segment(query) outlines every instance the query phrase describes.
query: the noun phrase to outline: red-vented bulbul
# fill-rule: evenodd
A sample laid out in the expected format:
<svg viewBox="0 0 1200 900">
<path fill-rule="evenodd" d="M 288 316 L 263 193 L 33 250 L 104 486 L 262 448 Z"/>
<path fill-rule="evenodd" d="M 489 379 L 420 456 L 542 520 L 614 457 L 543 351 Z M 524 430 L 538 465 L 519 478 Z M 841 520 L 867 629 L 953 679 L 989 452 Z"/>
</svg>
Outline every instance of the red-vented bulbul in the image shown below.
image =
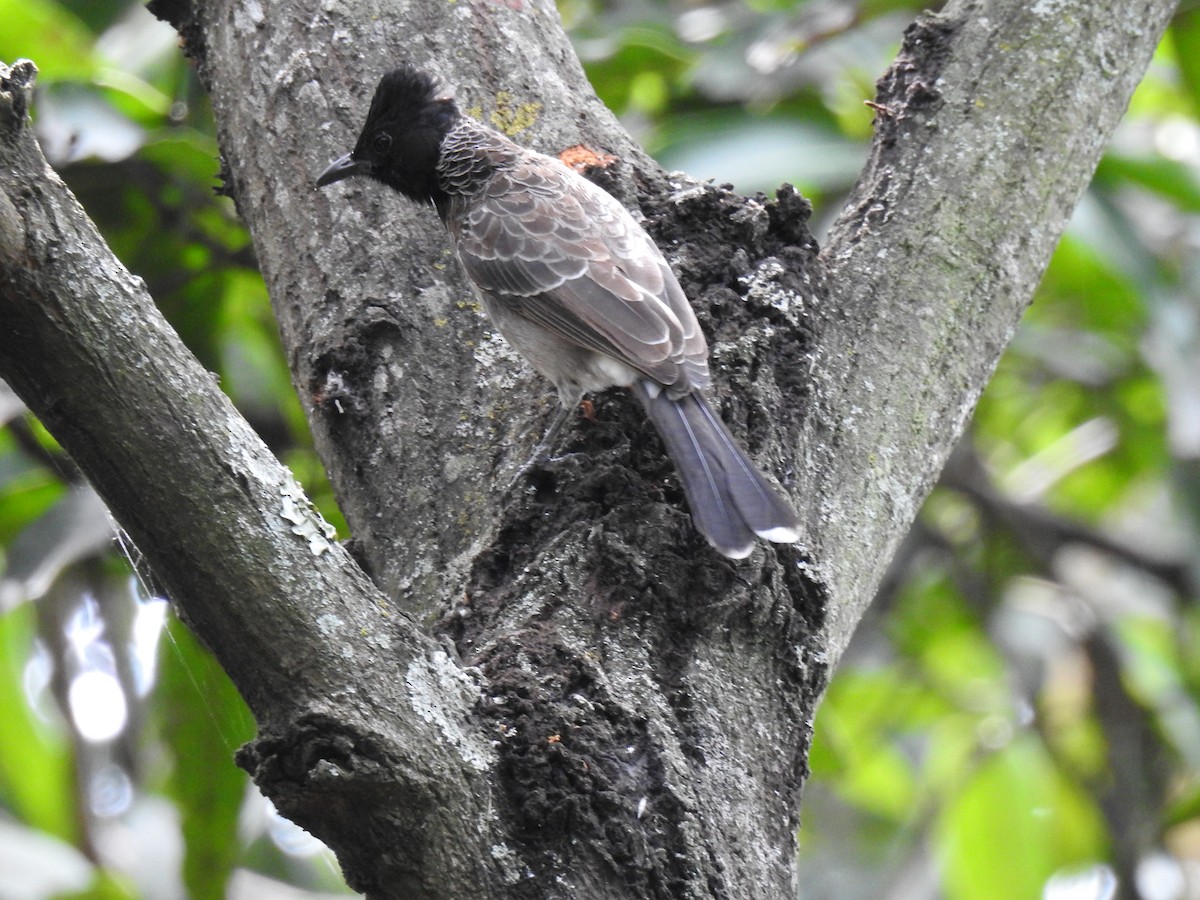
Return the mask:
<svg viewBox="0 0 1200 900">
<path fill-rule="evenodd" d="M 354 150 L 333 162 L 316 180 L 321 187 L 356 174 L 371 177 L 416 202 L 433 205 L 446 227 L 459 260 L 497 329 L 538 372 L 553 381 L 565 410 L 575 410 L 584 394 L 616 385 L 631 389 L 657 428 L 679 474 L 696 527 L 719 552 L 734 559 L 750 555 L 756 536 L 784 544 L 798 540 L 799 519 L 788 501 L 751 463 L 702 394 L 710 383 L 706 341 L 684 293 L 657 246 L 617 200 L 555 159 L 526 149 L 459 112 L 453 99 L 440 93 L 433 77 L 406 65 L 382 76 Z"/>
</svg>

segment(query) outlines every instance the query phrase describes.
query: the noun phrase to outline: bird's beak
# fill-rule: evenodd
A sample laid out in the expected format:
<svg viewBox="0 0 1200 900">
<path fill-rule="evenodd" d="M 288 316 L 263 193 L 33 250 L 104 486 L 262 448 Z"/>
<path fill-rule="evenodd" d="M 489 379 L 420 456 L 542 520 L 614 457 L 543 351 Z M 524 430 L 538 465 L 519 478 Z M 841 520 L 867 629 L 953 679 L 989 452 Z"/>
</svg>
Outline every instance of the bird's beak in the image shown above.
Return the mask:
<svg viewBox="0 0 1200 900">
<path fill-rule="evenodd" d="M 363 174 L 365 170 L 361 162 L 354 159 L 352 153 L 348 153 L 332 162 L 318 177 L 316 181 L 316 187 L 323 187 L 333 183 L 358 174 Z"/>
</svg>

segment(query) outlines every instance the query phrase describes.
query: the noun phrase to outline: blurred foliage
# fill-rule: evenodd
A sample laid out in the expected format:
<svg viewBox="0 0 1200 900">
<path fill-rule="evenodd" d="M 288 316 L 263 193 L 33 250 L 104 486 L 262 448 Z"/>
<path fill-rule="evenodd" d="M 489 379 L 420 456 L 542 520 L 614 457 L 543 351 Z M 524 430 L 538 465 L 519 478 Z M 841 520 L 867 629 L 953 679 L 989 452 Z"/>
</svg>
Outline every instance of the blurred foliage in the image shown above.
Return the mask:
<svg viewBox="0 0 1200 900">
<path fill-rule="evenodd" d="M 956 455 L 924 509 L 837 674 L 818 716 L 800 837 L 801 893 L 805 899 L 1200 898 L 1200 613 L 1196 611 L 1200 481 L 1200 11 L 1185 3 L 1136 97 Z M 246 709 L 210 657 L 167 614 L 132 549 L 115 542 L 108 516 L 40 425 L 0 387 L 0 897 L 269 897 L 346 891 L 322 848 L 275 815 L 232 762 L 233 751 L 254 732 Z M 129 0 L 0 0 L 0 60 L 32 57 L 42 70 L 33 115 L 47 155 L 198 356 L 334 523 L 341 523 L 291 387 L 251 245 L 230 204 L 214 193 L 217 151 L 207 102 L 170 31 Z M 755 192 L 793 181 L 816 203 L 819 227 L 834 217 L 866 154 L 873 89 L 922 4 L 900 0 L 751 0 L 713 3 L 559 0 L 596 90 L 663 165 Z"/>
<path fill-rule="evenodd" d="M 163 631 L 165 609 L 143 571 L 135 578 L 137 553 L 116 543 L 108 514 L 38 423 L 0 385 L 0 484 L 0 806 L 0 897 L 17 899 L 64 896 L 130 898 L 295 897 L 297 891 L 347 893 L 332 857 L 317 842 L 277 816 L 233 762 L 233 753 L 255 733 L 249 713 L 223 672 L 176 621 Z M 41 73 L 31 115 L 43 149 L 125 264 L 141 278 L 182 337 L 281 459 L 292 468 L 329 521 L 342 525 L 294 393 L 249 237 L 229 201 L 216 195 L 217 149 L 209 105 L 170 28 L 130 1 L 74 2 L 0 0 L 0 60 L 35 59 Z"/>
</svg>

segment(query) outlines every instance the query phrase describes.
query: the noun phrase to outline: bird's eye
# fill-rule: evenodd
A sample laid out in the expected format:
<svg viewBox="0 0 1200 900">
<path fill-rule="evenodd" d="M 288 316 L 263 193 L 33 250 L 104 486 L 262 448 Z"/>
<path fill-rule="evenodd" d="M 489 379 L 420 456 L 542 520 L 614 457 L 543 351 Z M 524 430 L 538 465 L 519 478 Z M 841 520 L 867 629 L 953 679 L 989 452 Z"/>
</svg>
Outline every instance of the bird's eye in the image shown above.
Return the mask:
<svg viewBox="0 0 1200 900">
<path fill-rule="evenodd" d="M 376 135 L 373 140 L 373 148 L 376 153 L 383 154 L 389 151 L 392 145 L 392 139 L 391 135 L 385 132 L 381 132 Z"/>
</svg>

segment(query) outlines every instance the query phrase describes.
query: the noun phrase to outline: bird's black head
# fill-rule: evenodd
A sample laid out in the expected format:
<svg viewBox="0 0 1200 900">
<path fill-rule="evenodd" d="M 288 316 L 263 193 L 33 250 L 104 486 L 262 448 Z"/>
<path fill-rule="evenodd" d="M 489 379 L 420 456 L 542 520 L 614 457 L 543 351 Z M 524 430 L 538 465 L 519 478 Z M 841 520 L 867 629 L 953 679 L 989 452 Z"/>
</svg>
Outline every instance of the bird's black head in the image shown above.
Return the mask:
<svg viewBox="0 0 1200 900">
<path fill-rule="evenodd" d="M 385 74 L 378 85 L 365 122 L 353 151 L 332 163 L 317 179 L 317 186 L 324 186 L 354 175 L 367 175 L 389 186 L 416 202 L 433 203 L 443 198 L 435 175 L 442 140 L 460 116 L 454 101 L 440 93 L 438 84 L 433 77 L 407 64 Z"/>
</svg>

